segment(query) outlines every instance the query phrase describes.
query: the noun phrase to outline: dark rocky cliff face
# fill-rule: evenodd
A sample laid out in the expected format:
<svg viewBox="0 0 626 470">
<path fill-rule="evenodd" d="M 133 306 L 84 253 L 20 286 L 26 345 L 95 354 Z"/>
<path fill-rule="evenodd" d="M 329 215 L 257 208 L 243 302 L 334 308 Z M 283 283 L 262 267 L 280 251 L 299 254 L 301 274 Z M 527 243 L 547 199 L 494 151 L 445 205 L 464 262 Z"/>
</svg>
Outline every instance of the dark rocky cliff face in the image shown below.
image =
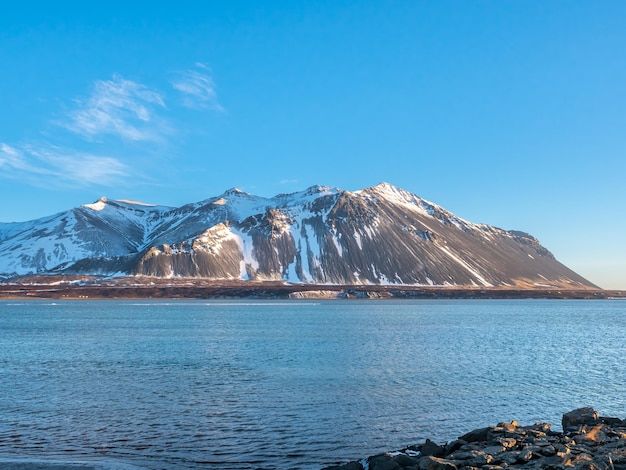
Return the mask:
<svg viewBox="0 0 626 470">
<path fill-rule="evenodd" d="M 151 209 L 99 201 L 98 210 L 91 210 L 96 204 L 74 209 L 74 217 L 49 224 L 45 232 L 53 235 L 57 252 L 66 251 L 65 258 L 57 260 L 42 241 L 39 251 L 23 253 L 23 257 L 39 257 L 31 272 L 101 273 L 111 266 L 119 273 L 163 277 L 195 277 L 213 279 L 281 280 L 293 282 L 339 284 L 398 284 L 488 286 L 522 286 L 595 287 L 586 280 L 560 263 L 532 236 L 520 231 L 507 231 L 491 226 L 467 222 L 442 208 L 415 195 L 384 183 L 377 186 L 354 192 L 315 186 L 300 193 L 280 195 L 270 199 L 259 198 L 238 190 L 230 190 L 218 197 L 179 208 Z M 19 242 L 15 236 L 0 234 L 0 253 Z M 41 238 L 42 228 L 31 222 L 31 236 Z M 25 242 L 22 230 L 21 247 Z"/>
</svg>

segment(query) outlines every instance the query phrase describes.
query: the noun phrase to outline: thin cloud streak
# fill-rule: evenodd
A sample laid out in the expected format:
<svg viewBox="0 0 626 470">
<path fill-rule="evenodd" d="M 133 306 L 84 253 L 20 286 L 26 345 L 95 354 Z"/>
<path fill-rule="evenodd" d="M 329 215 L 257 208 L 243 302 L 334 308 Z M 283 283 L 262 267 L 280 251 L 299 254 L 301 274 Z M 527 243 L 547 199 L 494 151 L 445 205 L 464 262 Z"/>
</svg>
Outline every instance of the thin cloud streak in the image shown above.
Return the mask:
<svg viewBox="0 0 626 470">
<path fill-rule="evenodd" d="M 214 82 L 211 76 L 201 71 L 192 69 L 188 69 L 177 73 L 178 78 L 171 81 L 171 86 L 182 94 L 182 103 L 184 107 L 199 109 L 211 109 L 219 111 L 223 111 L 223 107 L 219 104 Z M 207 67 L 197 62 L 196 67 L 207 71 Z"/>
<path fill-rule="evenodd" d="M 100 80 L 95 83 L 93 92 L 89 98 L 83 101 L 77 100 L 79 107 L 69 113 L 70 121 L 59 125 L 89 140 L 102 135 L 112 135 L 128 141 L 150 141 L 159 140 L 163 129 L 154 123 L 157 109 L 166 107 L 163 97 L 159 92 L 150 89 L 142 84 L 114 75 L 112 80 Z"/>
<path fill-rule="evenodd" d="M 51 145 L 37 147 L 28 145 L 18 148 L 2 143 L 0 147 L 0 167 L 3 171 L 3 176 L 13 178 L 28 179 L 31 183 L 39 185 L 52 185 L 69 186 L 93 184 L 100 185 L 105 185 L 117 182 L 127 177 L 130 169 L 124 163 L 113 157 L 95 155 L 56 147 Z"/>
<path fill-rule="evenodd" d="M 28 169 L 28 165 L 21 152 L 15 148 L 3 142 L 0 146 L 0 169 L 3 170 L 3 174 L 12 173 L 16 171 L 26 170 Z"/>
</svg>

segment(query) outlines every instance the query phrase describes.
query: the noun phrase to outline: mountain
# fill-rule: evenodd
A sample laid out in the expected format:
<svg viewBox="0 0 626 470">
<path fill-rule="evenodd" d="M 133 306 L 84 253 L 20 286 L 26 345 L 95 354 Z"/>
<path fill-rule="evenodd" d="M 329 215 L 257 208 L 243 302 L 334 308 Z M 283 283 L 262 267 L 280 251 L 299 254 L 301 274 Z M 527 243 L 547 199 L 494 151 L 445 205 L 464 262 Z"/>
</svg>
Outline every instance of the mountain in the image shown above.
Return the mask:
<svg viewBox="0 0 626 470">
<path fill-rule="evenodd" d="M 296 283 L 473 286 L 493 286 L 585 288 L 595 286 L 562 264 L 530 234 L 465 221 L 437 205 L 387 183 L 353 192 L 316 185 L 304 191 L 265 199 L 234 188 L 216 197 L 179 207 L 151 205 L 132 201 L 113 201 L 105 198 L 58 214 L 29 222 L 0 224 L 0 275 L 6 279 L 29 274 L 78 274 L 112 276 L 125 275 L 216 279 L 279 280 Z"/>
</svg>

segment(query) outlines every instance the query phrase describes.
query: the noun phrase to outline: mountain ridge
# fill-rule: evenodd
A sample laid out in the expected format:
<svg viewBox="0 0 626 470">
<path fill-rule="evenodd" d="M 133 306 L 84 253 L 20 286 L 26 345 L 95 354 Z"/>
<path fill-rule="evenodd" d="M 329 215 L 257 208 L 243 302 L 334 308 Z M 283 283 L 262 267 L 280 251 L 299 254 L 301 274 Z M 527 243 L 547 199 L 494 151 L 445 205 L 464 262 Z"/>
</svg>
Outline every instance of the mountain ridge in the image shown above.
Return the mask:
<svg viewBox="0 0 626 470">
<path fill-rule="evenodd" d="M 477 224 L 461 218 L 434 203 L 388 183 L 353 191 L 318 185 L 300 191 L 267 198 L 253 195 L 237 188 L 230 188 L 220 195 L 178 207 L 164 206 L 129 200 L 111 200 L 103 197 L 94 202 L 33 221 L 0 224 L 0 276 L 6 279 L 32 274 L 81 274 L 115 277 L 120 275 L 291 282 L 319 284 L 372 285 L 479 286 L 487 287 L 556 285 L 566 288 L 597 288 L 593 284 L 563 265 L 531 235 L 521 231 L 505 230 L 486 224 Z"/>
</svg>

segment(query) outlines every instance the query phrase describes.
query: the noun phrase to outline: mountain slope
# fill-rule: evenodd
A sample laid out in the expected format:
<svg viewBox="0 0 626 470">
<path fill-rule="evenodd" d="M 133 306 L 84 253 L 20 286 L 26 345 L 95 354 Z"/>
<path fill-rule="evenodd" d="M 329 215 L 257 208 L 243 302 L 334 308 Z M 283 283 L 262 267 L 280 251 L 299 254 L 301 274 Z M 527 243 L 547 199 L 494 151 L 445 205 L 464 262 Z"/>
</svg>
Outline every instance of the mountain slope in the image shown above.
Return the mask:
<svg viewBox="0 0 626 470">
<path fill-rule="evenodd" d="M 438 206 L 404 190 L 383 183 L 373 187 L 353 192 L 318 185 L 297 193 L 261 198 L 233 188 L 219 196 L 177 208 L 103 199 L 44 219 L 16 224 L 0 224 L 0 275 L 7 277 L 35 273 L 125 274 L 164 277 L 197 277 L 215 279 L 280 280 L 305 283 L 494 286 L 521 286 L 554 285 L 564 287 L 595 287 L 586 280 L 560 263 L 529 234 L 466 221 Z"/>
</svg>

